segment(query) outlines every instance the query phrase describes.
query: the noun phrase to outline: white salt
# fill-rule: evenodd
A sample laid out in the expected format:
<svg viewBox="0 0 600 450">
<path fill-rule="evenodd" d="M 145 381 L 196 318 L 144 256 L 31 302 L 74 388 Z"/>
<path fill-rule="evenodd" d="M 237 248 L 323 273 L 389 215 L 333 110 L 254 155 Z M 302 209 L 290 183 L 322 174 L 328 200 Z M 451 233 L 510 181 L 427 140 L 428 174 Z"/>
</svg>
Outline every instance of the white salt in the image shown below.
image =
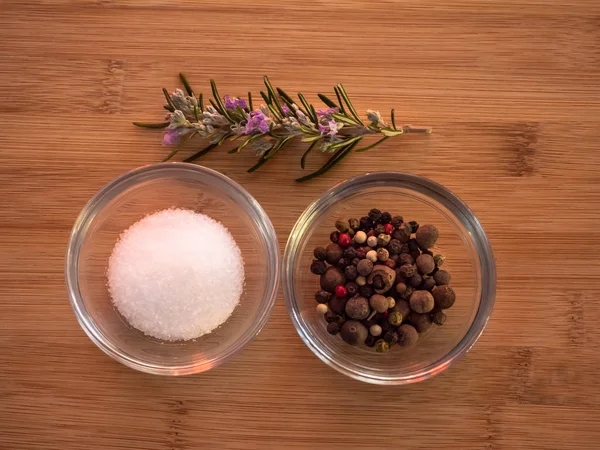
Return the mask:
<svg viewBox="0 0 600 450">
<path fill-rule="evenodd" d="M 240 300 L 244 283 L 244 267 L 241 253 L 233 237 L 223 225 L 206 215 L 183 209 L 167 209 L 144 217 L 122 233 L 110 256 L 107 272 L 109 293 L 115 306 L 131 325 L 149 336 L 165 340 L 187 340 L 199 337 L 212 331 L 227 320 Z"/>
</svg>

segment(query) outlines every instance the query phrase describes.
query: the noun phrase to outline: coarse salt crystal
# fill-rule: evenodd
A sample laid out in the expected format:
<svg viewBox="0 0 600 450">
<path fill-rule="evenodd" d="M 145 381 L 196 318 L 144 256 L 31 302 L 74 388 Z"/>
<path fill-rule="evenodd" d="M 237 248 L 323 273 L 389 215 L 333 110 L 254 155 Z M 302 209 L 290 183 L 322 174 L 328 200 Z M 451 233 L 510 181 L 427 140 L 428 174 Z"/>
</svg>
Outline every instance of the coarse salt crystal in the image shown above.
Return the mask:
<svg viewBox="0 0 600 450">
<path fill-rule="evenodd" d="M 169 341 L 194 339 L 212 331 L 227 320 L 239 302 L 244 286 L 244 265 L 240 249 L 226 227 L 208 216 L 187 209 L 166 209 L 144 217 L 121 234 L 110 256 L 107 272 L 109 293 L 115 306 L 131 325 L 149 336 Z"/>
</svg>

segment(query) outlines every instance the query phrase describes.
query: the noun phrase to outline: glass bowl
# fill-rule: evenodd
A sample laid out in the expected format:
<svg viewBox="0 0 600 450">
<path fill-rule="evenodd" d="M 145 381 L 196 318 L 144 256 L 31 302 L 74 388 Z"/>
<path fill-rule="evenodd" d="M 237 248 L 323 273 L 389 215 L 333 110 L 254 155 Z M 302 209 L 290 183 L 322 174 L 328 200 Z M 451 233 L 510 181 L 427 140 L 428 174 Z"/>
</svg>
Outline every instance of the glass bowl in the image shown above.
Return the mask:
<svg viewBox="0 0 600 450">
<path fill-rule="evenodd" d="M 346 375 L 362 381 L 378 384 L 405 384 L 424 380 L 444 370 L 468 351 L 482 333 L 493 308 L 496 282 L 495 265 L 490 244 L 478 220 L 464 203 L 441 185 L 417 176 L 399 173 L 385 172 L 363 175 L 338 184 L 310 205 L 299 218 L 289 237 L 284 255 L 283 268 L 284 297 L 289 314 L 297 331 L 304 342 L 323 362 Z M 417 345 L 412 348 L 392 347 L 388 353 L 380 354 L 364 345 L 353 347 L 342 341 L 339 335 L 329 335 L 324 317 L 316 312 L 315 292 L 319 290 L 319 277 L 310 272 L 314 247 L 327 245 L 336 220 L 363 217 L 373 208 L 403 216 L 405 221 L 415 220 L 422 224 L 431 223 L 439 229 L 440 236 L 432 252 L 446 256 L 444 268 L 452 274 L 451 284 L 457 297 L 455 305 L 447 311 L 447 322 L 442 326 L 433 326 L 419 337 Z"/>
<path fill-rule="evenodd" d="M 239 185 L 220 173 L 197 165 L 181 163 L 161 163 L 136 169 L 117 178 L 97 193 L 82 210 L 74 225 L 66 255 L 66 282 L 70 301 L 80 325 L 95 344 L 111 357 L 130 367 L 146 372 L 163 375 L 184 375 L 206 371 L 226 361 L 243 348 L 256 336 L 267 322 L 277 297 L 279 277 L 279 247 L 275 231 L 267 215 L 255 199 Z M 148 214 L 171 207 L 184 208 L 203 213 L 221 222 L 234 237 L 245 261 L 245 286 L 239 304 L 227 321 L 214 331 L 195 340 L 168 342 L 150 337 L 130 326 L 112 304 L 107 287 L 106 270 L 109 257 L 120 233 Z"/>
</svg>

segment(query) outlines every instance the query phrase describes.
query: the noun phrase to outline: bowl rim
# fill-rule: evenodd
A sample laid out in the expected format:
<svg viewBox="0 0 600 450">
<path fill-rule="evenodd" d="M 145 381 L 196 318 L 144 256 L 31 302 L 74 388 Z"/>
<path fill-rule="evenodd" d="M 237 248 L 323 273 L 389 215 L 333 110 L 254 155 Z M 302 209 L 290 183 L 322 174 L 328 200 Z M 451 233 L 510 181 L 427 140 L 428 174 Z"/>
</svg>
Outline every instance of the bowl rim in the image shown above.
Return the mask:
<svg viewBox="0 0 600 450">
<path fill-rule="evenodd" d="M 79 324 L 88 337 L 105 353 L 114 359 L 127 366 L 143 372 L 159 375 L 188 375 L 200 373 L 225 363 L 251 343 L 268 322 L 278 296 L 280 279 L 281 265 L 280 248 L 275 230 L 269 217 L 257 200 L 239 184 L 220 172 L 195 164 L 180 162 L 162 162 L 139 167 L 117 176 L 94 194 L 81 210 L 72 228 L 67 246 L 64 265 L 66 286 L 70 303 Z M 263 298 L 260 310 L 249 328 L 227 352 L 212 360 L 178 365 L 165 365 L 149 363 L 122 352 L 102 333 L 86 310 L 79 287 L 78 274 L 78 260 L 82 243 L 88 228 L 97 211 L 101 210 L 112 198 L 112 194 L 131 187 L 157 173 L 182 172 L 182 171 L 214 179 L 228 185 L 235 192 L 241 195 L 255 215 L 252 217 L 260 231 L 264 241 L 269 260 L 269 268 L 267 274 L 267 290 Z"/>
<path fill-rule="evenodd" d="M 299 336 L 315 355 L 325 363 L 344 375 L 367 383 L 387 385 L 407 384 L 422 381 L 444 371 L 470 350 L 485 329 L 495 302 L 496 280 L 496 270 L 492 249 L 486 234 L 481 224 L 469 207 L 458 197 L 442 185 L 423 177 L 407 173 L 386 171 L 366 173 L 337 183 L 309 205 L 300 216 L 289 235 L 283 256 L 282 271 L 284 300 L 290 317 Z M 326 209 L 342 198 L 368 187 L 389 186 L 390 184 L 419 192 L 433 199 L 447 208 L 466 229 L 476 249 L 481 269 L 481 289 L 479 306 L 472 323 L 464 336 L 455 347 L 443 357 L 428 366 L 408 375 L 390 376 L 366 374 L 348 367 L 324 352 L 317 341 L 312 339 L 302 323 L 294 292 L 294 262 L 299 245 L 305 233 L 322 210 Z"/>
</svg>

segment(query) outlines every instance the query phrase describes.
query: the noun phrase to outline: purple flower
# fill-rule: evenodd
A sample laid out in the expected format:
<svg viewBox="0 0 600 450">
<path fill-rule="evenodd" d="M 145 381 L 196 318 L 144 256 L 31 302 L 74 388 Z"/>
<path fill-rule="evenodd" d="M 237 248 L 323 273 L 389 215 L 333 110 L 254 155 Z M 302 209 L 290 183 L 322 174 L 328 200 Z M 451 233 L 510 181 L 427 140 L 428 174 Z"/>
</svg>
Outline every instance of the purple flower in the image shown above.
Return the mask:
<svg viewBox="0 0 600 450">
<path fill-rule="evenodd" d="M 243 109 L 247 109 L 247 104 L 245 100 L 241 98 L 225 96 L 224 99 L 225 108 L 231 110 L 237 109 L 237 105 Z"/>
<path fill-rule="evenodd" d="M 292 112 L 290 108 L 285 104 L 282 107 L 282 108 L 284 115 L 288 116 L 292 115 Z"/>
<path fill-rule="evenodd" d="M 176 129 L 168 129 L 165 133 L 163 137 L 163 145 L 170 145 L 177 144 L 180 140 L 181 136 L 180 132 Z"/>
<path fill-rule="evenodd" d="M 337 107 L 329 107 L 331 108 L 324 109 L 320 109 L 316 111 L 317 115 L 317 117 L 321 118 L 321 117 L 330 115 L 338 112 L 339 111 Z"/>
<path fill-rule="evenodd" d="M 258 131 L 262 133 L 266 133 L 269 132 L 271 119 L 263 114 L 260 110 L 255 110 L 246 115 L 247 121 L 244 131 L 244 134 L 247 135 L 253 134 Z"/>
<path fill-rule="evenodd" d="M 324 125 L 320 123 L 319 126 L 319 130 L 322 135 L 327 135 L 331 138 L 334 138 L 341 127 L 335 120 L 331 120 L 325 125 Z"/>
</svg>

